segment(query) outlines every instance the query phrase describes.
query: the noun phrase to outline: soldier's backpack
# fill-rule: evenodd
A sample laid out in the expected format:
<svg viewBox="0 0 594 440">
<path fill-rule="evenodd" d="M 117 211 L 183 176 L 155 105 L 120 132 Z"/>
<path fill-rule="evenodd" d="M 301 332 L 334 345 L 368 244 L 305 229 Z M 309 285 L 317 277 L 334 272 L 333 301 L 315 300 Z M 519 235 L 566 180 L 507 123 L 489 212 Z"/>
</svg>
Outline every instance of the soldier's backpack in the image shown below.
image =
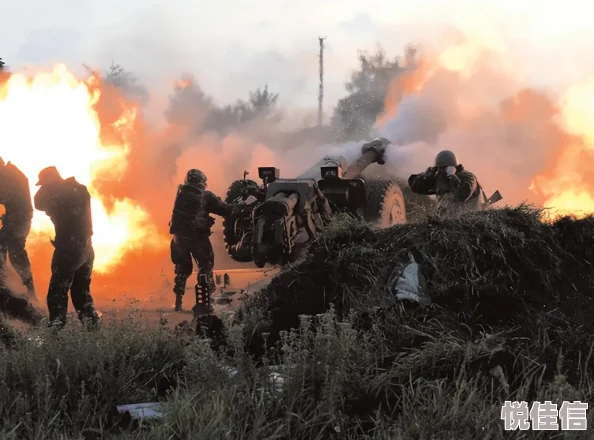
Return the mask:
<svg viewBox="0 0 594 440">
<path fill-rule="evenodd" d="M 191 185 L 183 184 L 178 186 L 178 189 L 174 203 L 171 220 L 169 224 L 170 228 L 169 232 L 173 235 L 177 235 L 190 238 L 196 235 L 197 229 L 197 224 L 198 216 L 201 212 L 202 208 L 202 190 Z"/>
</svg>

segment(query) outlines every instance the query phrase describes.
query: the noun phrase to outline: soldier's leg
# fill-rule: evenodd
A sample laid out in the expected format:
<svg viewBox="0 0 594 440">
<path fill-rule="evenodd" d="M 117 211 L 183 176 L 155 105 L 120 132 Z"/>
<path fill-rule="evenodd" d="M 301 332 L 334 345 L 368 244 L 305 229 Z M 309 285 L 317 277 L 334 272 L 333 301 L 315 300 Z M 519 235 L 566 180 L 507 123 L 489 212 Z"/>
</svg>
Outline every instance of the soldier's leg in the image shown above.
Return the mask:
<svg viewBox="0 0 594 440">
<path fill-rule="evenodd" d="M 71 296 L 73 305 L 81 322 L 89 328 L 96 328 L 100 321 L 99 316 L 94 306 L 94 302 L 90 291 L 90 287 L 95 255 L 92 246 L 90 245 L 84 252 L 85 256 L 81 265 L 74 273 L 73 281 L 71 289 Z"/>
<path fill-rule="evenodd" d="M 207 290 L 209 296 L 204 298 L 204 313 L 212 313 L 212 307 L 210 295 L 214 292 L 215 286 L 213 274 L 214 264 L 214 253 L 209 237 L 205 236 L 197 239 L 194 243 L 192 254 L 198 265 L 198 282 L 195 289 L 202 291 Z M 204 286 L 203 279 L 206 281 L 206 286 Z M 197 307 L 201 307 L 198 303 Z"/>
<path fill-rule="evenodd" d="M 176 301 L 175 310 L 180 312 L 182 305 L 182 298 L 185 292 L 187 281 L 192 272 L 193 266 L 191 253 L 188 244 L 185 240 L 173 237 L 170 246 L 171 256 L 171 260 L 175 267 L 174 271 L 175 275 L 173 291 L 176 296 Z"/>
<path fill-rule="evenodd" d="M 0 283 L 4 284 L 6 279 L 6 267 L 8 260 L 8 251 L 7 246 L 8 230 L 4 225 L 0 230 Z"/>
<path fill-rule="evenodd" d="M 60 328 L 64 327 L 66 323 L 66 319 L 68 304 L 68 293 L 72 285 L 74 278 L 74 272 L 77 266 L 77 262 L 73 260 L 75 256 L 71 252 L 59 249 L 55 249 L 52 259 L 51 268 L 52 273 L 49 285 L 47 297 L 47 303 L 49 314 L 50 324 Z"/>
<path fill-rule="evenodd" d="M 32 304 L 24 298 L 16 296 L 6 287 L 4 285 L 0 285 L 0 311 L 4 312 L 13 317 L 31 324 L 36 325 L 43 319 L 43 315 L 38 310 L 34 308 Z"/>
<path fill-rule="evenodd" d="M 35 297 L 35 292 L 31 267 L 31 265 L 26 248 L 26 239 L 30 228 L 30 224 L 24 231 L 15 231 L 15 235 L 9 238 L 7 245 L 8 255 L 15 270 L 17 272 L 31 297 Z"/>
</svg>

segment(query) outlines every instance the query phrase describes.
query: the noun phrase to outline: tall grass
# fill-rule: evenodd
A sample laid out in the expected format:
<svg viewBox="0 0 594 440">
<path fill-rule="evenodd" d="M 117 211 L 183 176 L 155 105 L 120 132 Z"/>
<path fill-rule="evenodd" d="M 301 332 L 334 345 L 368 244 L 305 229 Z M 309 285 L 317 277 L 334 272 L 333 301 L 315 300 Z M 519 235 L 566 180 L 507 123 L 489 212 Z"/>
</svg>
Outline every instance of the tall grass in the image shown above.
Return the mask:
<svg viewBox="0 0 594 440">
<path fill-rule="evenodd" d="M 428 439 L 587 438 L 583 432 L 505 432 L 499 416 L 503 400 L 580 400 L 588 402 L 593 395 L 591 358 L 585 352 L 579 367 L 580 381 L 571 385 L 565 377 L 562 352 L 552 373 L 534 361 L 539 341 L 533 341 L 512 353 L 518 377 L 506 387 L 488 373 L 490 362 L 506 335 L 484 333 L 478 337 L 448 332 L 434 321 L 423 322 L 396 308 L 362 331 L 355 315 L 341 321 L 332 311 L 314 318 L 302 317 L 300 328 L 282 334 L 278 352 L 256 361 L 245 350 L 245 327 L 230 324 L 225 330 L 230 349 L 221 354 L 204 338 L 176 333 L 164 327 L 150 329 L 134 320 L 107 327 L 91 334 L 73 326 L 58 334 L 38 329 L 19 339 L 16 349 L 3 348 L 0 357 L 0 439 L 80 439 L 95 438 L 128 439 L 350 439 L 361 438 L 396 439 Z M 163 400 L 164 419 L 130 430 L 115 430 L 108 415 L 113 405 Z M 281 364 L 284 382 L 282 387 L 270 380 L 268 364 Z M 421 334 L 425 341 L 414 349 L 395 343 Z"/>
</svg>

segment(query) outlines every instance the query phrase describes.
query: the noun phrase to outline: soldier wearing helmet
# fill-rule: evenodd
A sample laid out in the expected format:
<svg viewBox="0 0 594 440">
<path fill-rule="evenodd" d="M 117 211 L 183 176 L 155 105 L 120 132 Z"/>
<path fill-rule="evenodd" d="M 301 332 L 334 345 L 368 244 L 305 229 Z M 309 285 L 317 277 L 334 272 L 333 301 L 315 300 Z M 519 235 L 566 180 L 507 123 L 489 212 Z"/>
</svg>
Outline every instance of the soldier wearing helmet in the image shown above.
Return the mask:
<svg viewBox="0 0 594 440">
<path fill-rule="evenodd" d="M 176 297 L 175 311 L 181 311 L 183 296 L 185 292 L 187 280 L 191 275 L 193 268 L 192 259 L 196 261 L 198 268 L 198 282 L 195 287 L 197 302 L 193 312 L 197 314 L 208 314 L 212 312 L 212 307 L 210 303 L 210 294 L 215 288 L 213 277 L 214 259 L 213 249 L 210 241 L 211 229 L 215 221 L 209 214 L 214 214 L 225 217 L 230 215 L 238 206 L 225 203 L 213 193 L 207 190 L 207 177 L 203 172 L 197 169 L 192 169 L 187 172 L 184 184 L 179 185 L 170 222 L 170 232 L 173 236 L 171 243 L 171 259 L 175 267 L 175 277 L 173 291 Z"/>
<path fill-rule="evenodd" d="M 423 173 L 410 175 L 408 182 L 411 190 L 416 193 L 426 195 L 436 195 L 437 201 L 437 214 L 446 217 L 458 213 L 480 210 L 482 206 L 480 198 L 482 190 L 475 175 L 465 169 L 458 161 L 457 157 L 452 151 L 444 150 L 437 154 L 434 166 L 429 168 Z"/>
<path fill-rule="evenodd" d="M 26 241 L 30 232 L 33 212 L 29 182 L 27 178 L 15 165 L 0 158 L 0 204 L 4 205 L 5 213 L 2 218 L 3 225 L 0 231 L 0 278 L 4 278 L 8 258 L 27 289 L 30 298 L 35 299 L 35 292 L 30 261 L 26 249 Z"/>
<path fill-rule="evenodd" d="M 95 309 L 90 287 L 95 255 L 91 240 L 93 233 L 90 198 L 87 187 L 76 181 L 74 177 L 63 179 L 56 168 L 52 166 L 44 169 L 40 172 L 37 184 L 40 188 L 34 197 L 35 208 L 46 213 L 54 225 L 56 238 L 50 242 L 55 248 L 50 269 L 52 273 L 47 296 L 47 303 L 51 325 L 61 328 L 66 324 L 69 290 L 73 305 L 82 323 L 94 329 L 99 323 L 99 316 Z"/>
</svg>

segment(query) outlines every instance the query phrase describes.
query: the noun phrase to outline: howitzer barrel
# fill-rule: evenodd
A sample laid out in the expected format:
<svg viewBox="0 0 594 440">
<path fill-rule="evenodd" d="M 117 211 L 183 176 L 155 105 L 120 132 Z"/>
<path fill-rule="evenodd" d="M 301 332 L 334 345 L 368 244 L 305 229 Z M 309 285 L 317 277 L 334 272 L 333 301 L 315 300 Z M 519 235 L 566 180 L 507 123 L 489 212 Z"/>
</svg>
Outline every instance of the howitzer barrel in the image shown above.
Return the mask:
<svg viewBox="0 0 594 440">
<path fill-rule="evenodd" d="M 341 171 L 338 177 L 347 178 L 355 178 L 361 173 L 370 165 L 376 162 L 383 165 L 385 162 L 385 151 L 387 147 L 391 142 L 387 139 L 383 138 L 378 138 L 363 145 L 361 150 L 361 154 L 356 160 L 351 163 L 343 156 L 327 156 L 319 161 L 295 179 L 315 179 L 316 181 L 321 179 L 321 167 L 337 166 Z"/>
<path fill-rule="evenodd" d="M 385 164 L 385 152 L 386 148 L 391 142 L 385 138 L 378 138 L 363 145 L 361 152 L 361 156 L 344 170 L 342 178 L 349 179 L 355 178 L 363 172 L 367 167 L 373 163 L 377 163 L 382 165 Z"/>
</svg>

